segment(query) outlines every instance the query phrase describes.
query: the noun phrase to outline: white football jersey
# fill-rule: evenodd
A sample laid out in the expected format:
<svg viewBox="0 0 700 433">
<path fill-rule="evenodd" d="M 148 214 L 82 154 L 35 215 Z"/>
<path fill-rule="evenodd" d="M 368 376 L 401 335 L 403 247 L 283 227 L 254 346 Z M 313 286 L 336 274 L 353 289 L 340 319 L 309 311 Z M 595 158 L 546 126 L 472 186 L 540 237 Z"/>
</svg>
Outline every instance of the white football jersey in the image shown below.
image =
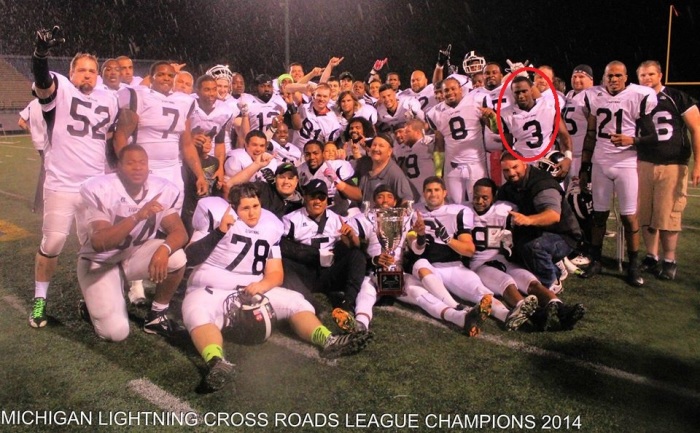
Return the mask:
<svg viewBox="0 0 700 433">
<path fill-rule="evenodd" d="M 537 98 L 535 102 L 534 106 L 528 110 L 523 110 L 516 104 L 507 107 L 501 111 L 501 116 L 503 128 L 505 133 L 510 133 L 513 138 L 513 148 L 524 156 L 528 158 L 536 156 L 542 153 L 550 143 L 554 127 L 554 121 L 558 122 L 560 118 L 552 100 L 546 100 L 542 98 Z"/>
<path fill-rule="evenodd" d="M 299 185 L 303 187 L 304 186 L 314 179 L 319 179 L 326 183 L 328 190 L 328 197 L 331 198 L 335 197 L 337 189 L 333 182 L 325 176 L 324 172 L 328 167 L 335 173 L 338 178 L 346 182 L 354 176 L 354 170 L 349 162 L 345 160 L 326 160 L 315 173 L 312 173 L 307 163 L 305 162 L 298 167 L 299 179 Z"/>
<path fill-rule="evenodd" d="M 240 99 L 244 95 L 249 95 L 245 94 L 241 95 L 239 98 L 235 98 L 230 94 L 223 100 L 218 101 L 226 105 L 231 111 L 231 120 L 235 119 L 240 116 L 240 110 L 238 107 L 238 103 Z M 225 147 L 227 150 L 235 147 L 235 144 L 232 145 L 231 138 L 231 130 L 232 124 L 229 124 L 225 130 L 225 138 L 224 136 Z"/>
<path fill-rule="evenodd" d="M 472 230 L 472 237 L 476 250 L 472 257 L 470 267 L 473 269 L 477 268 L 482 264 L 491 260 L 500 253 L 502 235 L 507 226 L 510 211 L 517 211 L 517 207 L 510 202 L 502 201 L 495 201 L 486 213 L 482 215 L 473 212 L 474 218 L 474 227 Z M 472 203 L 466 204 L 473 211 Z"/>
<path fill-rule="evenodd" d="M 393 151 L 393 155 L 413 186 L 419 191 L 423 191 L 423 184 L 424 180 L 431 176 L 435 176 L 435 164 L 433 159 L 434 147 L 434 137 L 430 136 L 425 136 L 412 146 L 404 145 L 396 145 Z"/>
<path fill-rule="evenodd" d="M 258 130 L 265 131 L 265 128 L 272 125 L 272 120 L 280 114 L 285 112 L 288 109 L 286 103 L 280 95 L 273 95 L 268 102 L 264 102 L 256 96 L 248 94 L 243 94 L 241 97 L 244 103 L 248 104 L 248 113 L 251 130 Z"/>
<path fill-rule="evenodd" d="M 222 282 L 220 278 L 220 270 L 225 270 L 240 277 L 243 286 L 255 281 L 259 281 L 264 277 L 263 273 L 268 259 L 282 259 L 279 244 L 283 231 L 283 224 L 275 215 L 262 208 L 260 218 L 255 226 L 250 227 L 238 218 L 233 210 L 230 211 L 235 221 L 204 262 L 194 268 L 190 281 L 196 281 L 196 284 L 188 284 L 188 288 L 207 286 L 215 287 Z M 194 233 L 192 237 L 192 242 L 199 240 L 218 227 L 224 215 L 229 212 L 230 206 L 224 199 L 217 197 L 210 197 L 199 200 L 193 218 Z"/>
<path fill-rule="evenodd" d="M 33 145 L 36 150 L 44 150 L 48 145 L 47 125 L 43 115 L 42 109 L 38 99 L 33 99 L 19 114 L 22 119 L 29 125 L 30 133 Z"/>
<path fill-rule="evenodd" d="M 139 86 L 135 88 L 128 88 L 118 92 L 120 108 L 129 108 L 139 116 L 134 142 L 144 148 L 148 154 L 150 169 L 160 169 L 180 164 L 180 138 L 186 130 L 186 124 L 195 107 L 196 103 L 194 99 L 188 95 L 176 92 L 165 95 L 148 88 Z"/>
<path fill-rule="evenodd" d="M 217 100 L 214 104 L 213 110 L 208 114 L 200 107 L 199 103 L 196 103 L 194 109 L 189 117 L 192 135 L 203 134 L 211 138 L 212 142 L 212 148 L 208 155 L 215 156 L 214 144 L 225 142 L 225 135 L 233 115 L 233 111 L 230 106 L 223 101 Z"/>
<path fill-rule="evenodd" d="M 471 92 L 463 95 L 462 99 L 455 107 L 451 107 L 444 102 L 440 103 L 433 113 L 433 117 L 429 117 L 429 123 L 432 129 L 439 132 L 443 135 L 445 143 L 445 162 L 462 164 L 467 163 L 485 163 L 485 154 L 483 134 L 483 128 L 481 122 L 481 113 L 479 109 L 483 96 Z"/>
<path fill-rule="evenodd" d="M 301 150 L 291 143 L 289 142 L 284 146 L 274 140 L 270 140 L 268 143 L 272 145 L 272 151 L 275 155 L 275 157 L 279 164 L 287 162 L 292 162 L 295 166 L 299 164 L 302 155 Z"/>
<path fill-rule="evenodd" d="M 374 257 L 380 254 L 382 249 L 381 245 L 379 242 L 376 231 L 376 220 L 373 218 L 374 214 L 370 212 L 367 216 L 362 213 L 356 215 L 347 221 L 361 240 L 367 242 L 367 247 L 366 252 L 370 257 Z"/>
<path fill-rule="evenodd" d="M 410 88 L 406 89 L 402 91 L 402 97 L 411 97 L 419 100 L 420 106 L 424 113 L 434 106 L 439 102 L 435 99 L 434 90 L 434 86 L 431 82 L 419 92 L 415 92 Z"/>
<path fill-rule="evenodd" d="M 403 124 L 408 120 L 413 118 L 417 118 L 421 120 L 425 120 L 425 114 L 421 108 L 420 103 L 417 99 L 410 97 L 397 97 L 397 107 L 394 113 L 390 113 L 383 104 L 378 106 L 377 111 L 378 115 L 377 124 L 377 128 L 378 132 L 393 134 L 393 128 Z"/>
<path fill-rule="evenodd" d="M 591 115 L 596 118 L 596 143 L 593 155 L 592 162 L 608 167 L 612 166 L 632 168 L 637 167 L 637 154 L 634 146 L 615 146 L 611 141 L 611 134 L 623 134 L 632 137 L 636 136 L 636 121 L 649 113 L 657 106 L 657 98 L 655 92 L 652 88 L 631 84 L 614 96 L 607 92 L 605 86 L 595 86 L 585 90 L 585 101 Z"/>
<path fill-rule="evenodd" d="M 472 93 L 483 96 L 482 106 L 490 108 L 496 111 L 500 92 L 504 86 L 501 85 L 492 90 L 489 90 L 484 87 L 476 88 Z M 492 132 L 489 128 L 484 128 L 484 141 L 486 151 L 491 152 L 505 149 L 501 141 L 500 134 Z M 501 99 L 501 110 L 513 104 L 515 99 L 511 89 L 507 88 Z"/>
<path fill-rule="evenodd" d="M 456 239 L 460 235 L 464 233 L 471 233 L 474 223 L 474 213 L 470 208 L 457 204 L 446 204 L 434 210 L 428 210 L 424 203 L 417 203 L 414 207 L 415 211 L 420 213 L 424 221 L 425 225 L 427 244 L 426 249 L 421 257 L 425 258 L 432 263 L 441 262 L 450 262 L 460 260 L 460 256 L 448 246 L 436 235 L 436 231 L 440 226 L 444 226 L 448 235 Z M 413 222 L 415 222 L 416 217 L 414 215 Z"/>
<path fill-rule="evenodd" d="M 106 221 L 114 225 L 138 212 L 142 207 L 159 195 L 158 200 L 164 209 L 153 217 L 139 222 L 121 244 L 112 250 L 100 252 L 94 250 L 89 240 L 81 247 L 79 255 L 92 261 L 108 263 L 117 263 L 131 256 L 133 251 L 148 240 L 154 239 L 163 219 L 169 215 L 179 213 L 175 206 L 180 194 L 177 187 L 166 179 L 156 176 L 149 176 L 143 188 L 143 195 L 140 199 L 136 200 L 127 193 L 116 172 L 91 178 L 81 186 L 80 191 L 83 201 L 87 208 L 85 225 L 98 221 Z"/>
<path fill-rule="evenodd" d="M 340 216 L 331 210 L 327 209 L 319 222 L 309 217 L 308 213 L 304 207 L 293 212 L 283 216 L 284 228 L 284 235 L 294 240 L 303 244 L 313 246 L 320 249 L 331 249 L 340 238 L 340 229 L 342 225 L 342 221 Z"/>
<path fill-rule="evenodd" d="M 332 110 L 328 110 L 325 114 L 321 115 L 317 114 L 311 103 L 299 107 L 299 111 L 302 121 L 302 125 L 297 134 L 294 143 L 299 149 L 303 149 L 305 144 L 312 139 L 321 141 L 323 143 L 330 141 L 335 141 L 341 133 L 340 124 L 336 115 Z"/>
<path fill-rule="evenodd" d="M 229 151 L 224 166 L 225 177 L 226 176 L 230 178 L 247 167 L 253 164 L 253 159 L 244 148 L 238 148 Z M 257 172 L 250 178 L 249 182 L 262 181 L 266 181 L 262 174 L 262 170 L 269 169 L 274 173 L 278 165 L 278 160 L 272 158 L 268 165 Z"/>
<path fill-rule="evenodd" d="M 588 108 L 585 103 L 585 93 L 583 90 L 576 94 L 572 89 L 566 96 L 566 103 L 562 113 L 562 117 L 565 123 L 567 130 L 571 137 L 573 148 L 573 157 L 580 158 L 582 154 L 584 140 L 586 135 L 587 127 Z"/>
<path fill-rule="evenodd" d="M 116 121 L 118 109 L 117 100 L 113 93 L 95 89 L 88 95 L 84 94 L 65 77 L 53 72 L 55 90 L 52 96 L 40 103 L 47 126 L 49 146 L 45 148 L 45 166 L 46 172 L 45 189 L 67 192 L 78 192 L 82 183 L 88 179 L 105 173 L 107 167 L 106 152 L 106 143 L 108 132 Z"/>
<path fill-rule="evenodd" d="M 367 120 L 373 125 L 377 123 L 377 116 L 378 116 L 376 108 L 369 104 L 361 103 L 359 108 L 353 115 L 353 117 L 359 117 L 363 118 Z M 341 115 L 337 115 L 338 120 L 341 128 L 341 133 L 345 130 L 349 122 L 346 118 Z"/>
</svg>

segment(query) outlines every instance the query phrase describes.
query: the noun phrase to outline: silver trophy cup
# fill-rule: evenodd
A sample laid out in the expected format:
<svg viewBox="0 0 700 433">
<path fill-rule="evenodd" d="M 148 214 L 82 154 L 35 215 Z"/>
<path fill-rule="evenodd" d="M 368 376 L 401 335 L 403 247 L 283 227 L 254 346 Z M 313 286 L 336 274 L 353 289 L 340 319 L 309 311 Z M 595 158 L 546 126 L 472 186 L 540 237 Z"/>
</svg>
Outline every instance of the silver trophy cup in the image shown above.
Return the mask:
<svg viewBox="0 0 700 433">
<path fill-rule="evenodd" d="M 377 294 L 380 296 L 400 296 L 405 294 L 403 270 L 401 264 L 404 249 L 404 245 L 413 212 L 412 206 L 413 202 L 408 202 L 407 207 L 383 209 L 372 209 L 375 219 L 377 236 L 382 249 L 382 253 L 390 255 L 394 258 L 394 263 L 387 268 L 380 269 L 376 272 L 377 284 Z"/>
</svg>

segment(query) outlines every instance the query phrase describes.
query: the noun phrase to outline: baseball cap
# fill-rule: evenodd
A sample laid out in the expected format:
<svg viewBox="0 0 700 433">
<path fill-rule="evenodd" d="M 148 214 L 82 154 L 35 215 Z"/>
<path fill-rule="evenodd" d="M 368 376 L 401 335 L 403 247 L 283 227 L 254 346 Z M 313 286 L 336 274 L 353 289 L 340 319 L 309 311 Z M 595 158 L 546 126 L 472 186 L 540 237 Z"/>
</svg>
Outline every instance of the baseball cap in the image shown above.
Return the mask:
<svg viewBox="0 0 700 433">
<path fill-rule="evenodd" d="M 341 80 L 346 79 L 350 79 L 348 80 L 354 81 L 354 78 L 352 74 L 348 71 L 344 71 L 339 75 L 339 79 Z"/>
<path fill-rule="evenodd" d="M 387 134 L 383 133 L 379 133 L 373 138 L 381 138 L 388 142 L 391 147 L 393 148 L 394 146 L 394 140 Z"/>
<path fill-rule="evenodd" d="M 275 172 L 275 176 L 281 175 L 282 174 L 286 172 L 292 172 L 293 175 L 298 177 L 298 171 L 295 165 L 291 163 L 287 162 L 278 166 Z"/>
<path fill-rule="evenodd" d="M 586 75 L 590 78 L 593 79 L 593 72 L 591 66 L 584 64 L 580 64 L 574 68 L 573 73 L 582 73 Z"/>
<path fill-rule="evenodd" d="M 303 187 L 304 193 L 306 195 L 324 194 L 324 195 L 328 196 L 328 189 L 326 184 L 323 180 L 317 179 L 313 179 Z"/>
<path fill-rule="evenodd" d="M 289 80 L 293 82 L 295 82 L 294 81 L 293 77 L 289 74 L 285 73 L 286 74 L 282 74 L 277 78 L 278 82 L 279 83 L 280 83 L 285 80 Z"/>
<path fill-rule="evenodd" d="M 255 77 L 254 82 L 255 85 L 259 85 L 265 83 L 270 83 L 272 82 L 272 78 L 267 74 L 260 74 Z"/>
<path fill-rule="evenodd" d="M 373 199 L 376 199 L 377 196 L 382 193 L 387 192 L 391 193 L 394 197 L 395 198 L 397 198 L 397 196 L 393 189 L 387 184 L 379 184 L 375 189 L 373 193 Z"/>
</svg>

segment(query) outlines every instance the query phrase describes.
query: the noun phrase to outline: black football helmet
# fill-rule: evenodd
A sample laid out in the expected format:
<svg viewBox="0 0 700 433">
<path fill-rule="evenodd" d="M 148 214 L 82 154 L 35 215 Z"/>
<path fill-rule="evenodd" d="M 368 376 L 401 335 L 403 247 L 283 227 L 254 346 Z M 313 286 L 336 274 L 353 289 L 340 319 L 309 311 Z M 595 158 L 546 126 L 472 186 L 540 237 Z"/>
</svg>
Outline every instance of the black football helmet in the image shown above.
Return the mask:
<svg viewBox="0 0 700 433">
<path fill-rule="evenodd" d="M 269 300 L 266 296 L 258 294 L 251 297 L 241 290 L 236 290 L 224 300 L 224 330 L 234 343 L 251 345 L 254 344 L 261 344 L 269 338 L 276 323 L 276 315 Z"/>
<path fill-rule="evenodd" d="M 557 166 L 566 158 L 563 153 L 557 150 L 552 150 L 546 154 L 544 158 L 540 159 L 538 162 L 538 168 L 545 171 L 549 172 L 553 177 L 557 177 L 560 173 L 560 168 Z"/>
<path fill-rule="evenodd" d="M 579 182 L 571 182 L 565 196 L 569 205 L 575 214 L 580 223 L 588 220 L 592 217 L 593 209 L 593 201 L 591 192 L 582 191 L 578 183 Z"/>
</svg>

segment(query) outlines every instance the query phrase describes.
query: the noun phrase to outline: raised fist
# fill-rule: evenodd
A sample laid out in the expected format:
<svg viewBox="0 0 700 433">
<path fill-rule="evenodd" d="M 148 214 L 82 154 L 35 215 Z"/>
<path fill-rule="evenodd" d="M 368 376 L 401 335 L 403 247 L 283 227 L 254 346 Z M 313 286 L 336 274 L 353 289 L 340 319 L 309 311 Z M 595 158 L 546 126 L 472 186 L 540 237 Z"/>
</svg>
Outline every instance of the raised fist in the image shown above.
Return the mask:
<svg viewBox="0 0 700 433">
<path fill-rule="evenodd" d="M 40 29 L 36 31 L 35 54 L 39 57 L 44 57 L 48 55 L 50 49 L 60 45 L 65 42 L 65 38 L 62 37 L 60 26 L 54 26 L 51 30 L 47 29 Z"/>
<path fill-rule="evenodd" d="M 242 100 L 239 100 L 237 104 L 238 109 L 239 108 L 241 116 L 246 116 L 248 115 L 249 109 L 248 104 Z"/>
<path fill-rule="evenodd" d="M 439 50 L 437 64 L 440 66 L 444 66 L 449 60 L 452 47 L 450 43 L 444 50 Z"/>
</svg>

